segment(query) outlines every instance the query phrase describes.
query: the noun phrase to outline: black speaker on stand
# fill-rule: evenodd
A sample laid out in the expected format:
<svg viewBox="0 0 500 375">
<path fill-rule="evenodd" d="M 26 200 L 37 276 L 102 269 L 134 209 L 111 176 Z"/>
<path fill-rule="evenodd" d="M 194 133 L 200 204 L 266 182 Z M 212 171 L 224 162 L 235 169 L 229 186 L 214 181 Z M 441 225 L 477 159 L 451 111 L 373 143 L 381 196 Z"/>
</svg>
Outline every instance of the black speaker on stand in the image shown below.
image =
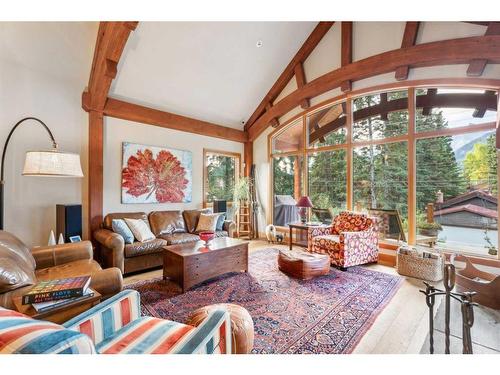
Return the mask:
<svg viewBox="0 0 500 375">
<path fill-rule="evenodd" d="M 227 201 L 225 200 L 214 200 L 213 203 L 213 211 L 214 213 L 225 212 L 223 213 L 227 212 Z"/>
<path fill-rule="evenodd" d="M 82 237 L 82 204 L 68 205 L 62 205 L 58 204 L 56 207 L 56 238 L 58 238 L 59 234 L 62 233 L 66 243 L 70 242 L 70 237 L 77 236 Z"/>
</svg>

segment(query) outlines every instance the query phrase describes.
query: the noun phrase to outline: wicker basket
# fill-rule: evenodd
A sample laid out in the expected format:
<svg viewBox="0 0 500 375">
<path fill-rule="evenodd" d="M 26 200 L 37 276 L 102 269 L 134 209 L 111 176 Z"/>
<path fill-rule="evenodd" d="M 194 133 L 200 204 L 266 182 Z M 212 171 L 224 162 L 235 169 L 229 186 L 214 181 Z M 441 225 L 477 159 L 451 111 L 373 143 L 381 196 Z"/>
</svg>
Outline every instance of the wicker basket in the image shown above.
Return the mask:
<svg viewBox="0 0 500 375">
<path fill-rule="evenodd" d="M 433 253 L 438 258 L 425 258 L 419 253 L 415 251 L 409 254 L 403 254 L 400 249 L 397 253 L 397 261 L 396 266 L 397 272 L 401 275 L 417 278 L 430 281 L 440 281 L 443 277 L 444 259 L 441 254 Z"/>
</svg>

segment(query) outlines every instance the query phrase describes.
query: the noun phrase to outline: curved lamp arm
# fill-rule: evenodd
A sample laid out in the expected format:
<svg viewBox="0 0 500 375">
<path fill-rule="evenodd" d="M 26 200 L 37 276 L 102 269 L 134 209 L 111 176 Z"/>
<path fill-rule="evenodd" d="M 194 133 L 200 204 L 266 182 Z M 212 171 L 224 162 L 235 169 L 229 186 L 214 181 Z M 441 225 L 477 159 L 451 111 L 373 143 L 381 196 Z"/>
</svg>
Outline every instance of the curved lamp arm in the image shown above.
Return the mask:
<svg viewBox="0 0 500 375">
<path fill-rule="evenodd" d="M 53 135 L 51 131 L 45 123 L 39 119 L 34 117 L 26 117 L 17 122 L 14 126 L 9 133 L 4 145 L 1 161 L 0 182 L 2 185 L 4 182 L 4 165 L 7 148 L 10 140 L 13 134 L 18 127 L 24 122 L 28 120 L 33 120 L 37 122 L 43 126 L 48 133 L 53 145 L 53 148 L 57 149 L 57 144 Z"/>
<path fill-rule="evenodd" d="M 45 123 L 39 119 L 34 117 L 26 117 L 17 122 L 14 126 L 9 133 L 4 145 L 1 161 L 0 182 L 0 230 L 4 230 L 4 170 L 5 158 L 8 145 L 11 138 L 15 130 L 24 122 L 28 120 L 33 120 L 39 123 L 45 128 L 48 133 L 53 145 L 54 149 L 57 149 L 57 144 L 51 131 Z"/>
</svg>

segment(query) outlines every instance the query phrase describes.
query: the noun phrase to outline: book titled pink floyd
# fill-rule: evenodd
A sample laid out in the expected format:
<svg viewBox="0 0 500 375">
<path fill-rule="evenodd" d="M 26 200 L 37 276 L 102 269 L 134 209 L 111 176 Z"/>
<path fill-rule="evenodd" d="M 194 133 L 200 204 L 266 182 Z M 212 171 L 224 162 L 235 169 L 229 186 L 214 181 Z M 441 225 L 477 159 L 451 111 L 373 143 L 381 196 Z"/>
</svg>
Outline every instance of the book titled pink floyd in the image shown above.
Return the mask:
<svg viewBox="0 0 500 375">
<path fill-rule="evenodd" d="M 71 278 L 43 281 L 35 285 L 27 294 L 23 295 L 22 300 L 23 305 L 71 298 L 83 296 L 84 292 L 88 287 L 90 283 L 90 276 L 80 276 Z"/>
</svg>

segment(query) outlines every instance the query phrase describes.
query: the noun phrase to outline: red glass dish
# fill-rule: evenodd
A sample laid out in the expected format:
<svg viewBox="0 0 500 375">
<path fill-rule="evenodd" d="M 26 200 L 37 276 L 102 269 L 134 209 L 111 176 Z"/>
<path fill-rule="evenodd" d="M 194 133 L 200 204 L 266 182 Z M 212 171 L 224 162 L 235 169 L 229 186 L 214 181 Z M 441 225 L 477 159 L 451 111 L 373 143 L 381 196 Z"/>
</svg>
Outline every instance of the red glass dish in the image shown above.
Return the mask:
<svg viewBox="0 0 500 375">
<path fill-rule="evenodd" d="M 205 231 L 207 232 L 200 232 L 199 235 L 200 239 L 205 242 L 206 246 L 214 237 L 215 239 L 215 233 L 210 231 Z"/>
</svg>

